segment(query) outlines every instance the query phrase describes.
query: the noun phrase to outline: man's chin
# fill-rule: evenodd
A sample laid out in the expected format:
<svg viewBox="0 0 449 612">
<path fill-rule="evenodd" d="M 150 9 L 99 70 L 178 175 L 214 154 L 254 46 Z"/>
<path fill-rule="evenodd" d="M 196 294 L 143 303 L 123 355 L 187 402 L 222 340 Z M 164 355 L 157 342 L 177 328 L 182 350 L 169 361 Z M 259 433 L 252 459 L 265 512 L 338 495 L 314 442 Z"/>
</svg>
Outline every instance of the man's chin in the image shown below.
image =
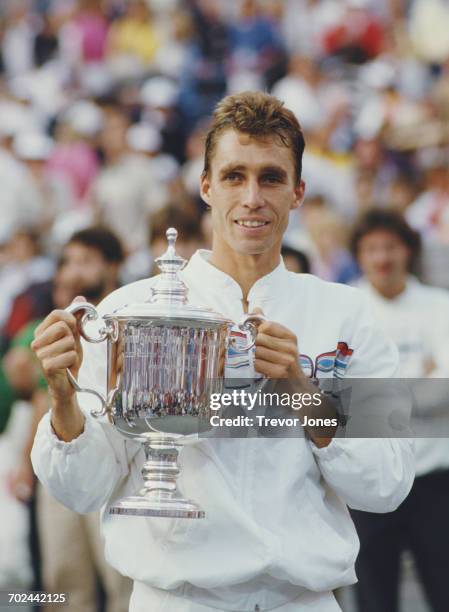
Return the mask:
<svg viewBox="0 0 449 612">
<path fill-rule="evenodd" d="M 233 250 L 242 255 L 261 255 L 270 251 L 273 247 L 273 245 L 269 244 L 268 245 L 266 240 L 249 239 L 244 241 L 239 241 L 233 245 Z"/>
</svg>

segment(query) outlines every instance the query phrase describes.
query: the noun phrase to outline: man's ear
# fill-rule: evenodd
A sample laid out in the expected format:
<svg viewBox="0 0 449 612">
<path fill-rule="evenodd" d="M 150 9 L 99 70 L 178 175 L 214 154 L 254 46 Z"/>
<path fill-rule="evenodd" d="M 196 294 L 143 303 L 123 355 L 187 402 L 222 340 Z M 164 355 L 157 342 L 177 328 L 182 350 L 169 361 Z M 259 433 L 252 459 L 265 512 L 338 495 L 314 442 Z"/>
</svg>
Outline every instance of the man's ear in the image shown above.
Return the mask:
<svg viewBox="0 0 449 612">
<path fill-rule="evenodd" d="M 305 189 L 305 183 L 303 180 L 299 180 L 301 181 L 295 186 L 295 197 L 291 207 L 291 210 L 298 208 L 302 205 L 304 199 Z"/>
<path fill-rule="evenodd" d="M 210 184 L 208 175 L 206 173 L 202 173 L 200 180 L 200 194 L 203 201 L 209 206 L 210 206 Z"/>
</svg>

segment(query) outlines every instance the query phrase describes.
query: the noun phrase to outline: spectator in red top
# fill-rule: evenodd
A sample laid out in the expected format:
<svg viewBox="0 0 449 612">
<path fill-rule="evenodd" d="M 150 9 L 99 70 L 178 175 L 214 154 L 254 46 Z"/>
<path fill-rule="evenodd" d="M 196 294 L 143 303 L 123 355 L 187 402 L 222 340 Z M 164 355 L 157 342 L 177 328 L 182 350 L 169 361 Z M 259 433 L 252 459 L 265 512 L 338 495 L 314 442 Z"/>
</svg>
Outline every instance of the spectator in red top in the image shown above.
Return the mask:
<svg viewBox="0 0 449 612">
<path fill-rule="evenodd" d="M 359 64 L 363 63 L 375 57 L 382 51 L 384 35 L 383 25 L 375 15 L 371 13 L 367 7 L 367 0 L 345 0 L 347 5 L 340 21 L 328 29 L 323 36 L 322 42 L 325 54 L 341 57 L 345 62 Z"/>
</svg>

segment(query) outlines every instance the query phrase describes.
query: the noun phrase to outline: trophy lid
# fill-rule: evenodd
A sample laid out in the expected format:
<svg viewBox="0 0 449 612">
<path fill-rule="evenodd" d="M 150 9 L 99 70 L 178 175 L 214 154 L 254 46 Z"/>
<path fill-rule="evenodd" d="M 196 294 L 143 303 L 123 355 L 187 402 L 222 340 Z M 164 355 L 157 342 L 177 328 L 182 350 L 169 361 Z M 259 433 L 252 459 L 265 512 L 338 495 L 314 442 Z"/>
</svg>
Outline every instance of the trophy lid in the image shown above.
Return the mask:
<svg viewBox="0 0 449 612">
<path fill-rule="evenodd" d="M 165 320 L 170 319 L 175 319 L 199 322 L 204 321 L 205 324 L 215 324 L 230 323 L 230 320 L 209 308 L 190 304 L 188 300 L 188 287 L 180 278 L 179 273 L 188 261 L 175 252 L 175 244 L 178 234 L 176 228 L 169 228 L 166 233 L 168 244 L 166 252 L 155 260 L 161 272 L 157 277 L 154 284 L 151 288 L 151 297 L 145 302 L 127 305 L 109 314 L 105 315 L 104 319 L 150 319 L 161 318 Z"/>
</svg>

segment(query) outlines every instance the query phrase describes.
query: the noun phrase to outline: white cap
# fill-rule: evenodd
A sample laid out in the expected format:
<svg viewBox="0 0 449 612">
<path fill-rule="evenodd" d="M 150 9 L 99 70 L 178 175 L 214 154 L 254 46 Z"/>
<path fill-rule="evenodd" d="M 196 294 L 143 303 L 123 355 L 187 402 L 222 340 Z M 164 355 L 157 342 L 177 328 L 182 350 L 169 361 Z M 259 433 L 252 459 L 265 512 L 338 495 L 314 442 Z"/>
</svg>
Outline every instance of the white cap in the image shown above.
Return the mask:
<svg viewBox="0 0 449 612">
<path fill-rule="evenodd" d="M 46 135 L 40 132 L 22 132 L 15 137 L 13 143 L 13 149 L 15 154 L 20 158 L 24 160 L 28 160 L 43 161 L 48 159 L 54 147 L 54 143 L 52 139 Z"/>
<path fill-rule="evenodd" d="M 287 77 L 278 82 L 273 90 L 273 94 L 284 102 L 286 107 L 294 113 L 304 130 L 313 130 L 322 125 L 325 120 L 324 112 L 314 92 L 307 85 L 291 77 Z"/>
<path fill-rule="evenodd" d="M 168 183 L 175 179 L 179 174 L 180 167 L 179 164 L 174 157 L 168 154 L 161 154 L 151 160 L 151 166 L 155 176 L 163 183 Z"/>
<path fill-rule="evenodd" d="M 69 124 L 76 133 L 86 136 L 92 136 L 99 132 L 103 125 L 103 113 L 100 108 L 93 103 L 87 100 L 81 100 L 74 103 L 63 115 L 63 120 Z"/>
<path fill-rule="evenodd" d="M 396 68 L 392 62 L 378 59 L 365 64 L 359 71 L 359 78 L 362 83 L 371 88 L 379 90 L 392 86 L 396 83 L 397 72 Z"/>
<path fill-rule="evenodd" d="M 58 113 L 65 102 L 66 94 L 62 82 L 61 72 L 57 62 L 48 62 L 44 66 L 13 78 L 8 81 L 8 88 L 15 97 L 32 103 L 33 107 L 43 113 L 47 116 L 51 116 Z"/>
<path fill-rule="evenodd" d="M 0 134 L 6 137 L 10 137 L 14 136 L 21 131 L 33 128 L 34 118 L 33 112 L 29 108 L 13 102 L 7 101 L 0 104 Z"/>
<path fill-rule="evenodd" d="M 130 127 L 127 132 L 127 142 L 130 148 L 136 151 L 150 153 L 156 153 L 161 148 L 162 140 L 159 130 L 152 125 L 147 123 L 138 123 Z"/>
<path fill-rule="evenodd" d="M 168 107 L 172 106 L 176 103 L 179 91 L 178 85 L 172 80 L 166 77 L 159 76 L 157 77 L 152 77 L 143 84 L 140 94 L 141 100 L 145 105 L 155 108 L 162 107 Z"/>
</svg>

